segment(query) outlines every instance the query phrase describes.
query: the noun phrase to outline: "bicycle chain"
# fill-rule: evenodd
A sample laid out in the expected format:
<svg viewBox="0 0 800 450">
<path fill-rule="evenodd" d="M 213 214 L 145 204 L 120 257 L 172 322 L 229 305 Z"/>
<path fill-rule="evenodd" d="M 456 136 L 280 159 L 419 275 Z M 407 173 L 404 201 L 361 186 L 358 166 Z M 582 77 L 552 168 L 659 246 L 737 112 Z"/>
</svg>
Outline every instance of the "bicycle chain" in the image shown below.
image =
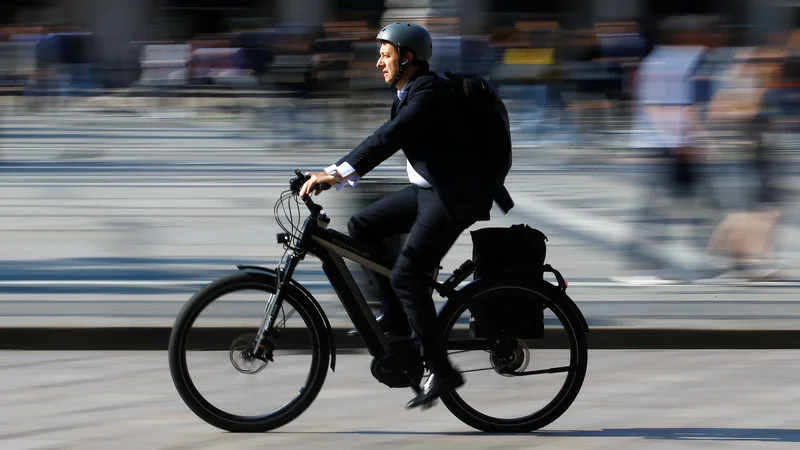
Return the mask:
<svg viewBox="0 0 800 450">
<path fill-rule="evenodd" d="M 494 370 L 493 366 L 488 368 L 473 369 L 467 370 L 463 370 L 458 373 L 468 373 L 482 371 L 490 370 Z"/>
<path fill-rule="evenodd" d="M 483 371 L 490 370 L 494 370 L 493 366 L 488 368 L 472 369 L 459 371 L 459 373 L 469 373 Z M 451 355 L 463 353 L 470 351 L 477 351 L 475 350 L 460 350 L 462 351 L 457 351 L 449 353 L 448 352 L 448 356 Z"/>
</svg>

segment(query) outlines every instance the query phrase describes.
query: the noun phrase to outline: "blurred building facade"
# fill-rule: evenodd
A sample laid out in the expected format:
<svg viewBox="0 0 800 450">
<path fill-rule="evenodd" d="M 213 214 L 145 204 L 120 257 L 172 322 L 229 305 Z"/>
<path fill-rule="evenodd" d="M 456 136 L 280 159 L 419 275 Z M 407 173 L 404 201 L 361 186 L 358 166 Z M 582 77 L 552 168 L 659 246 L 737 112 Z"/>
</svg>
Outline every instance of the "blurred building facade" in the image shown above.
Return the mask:
<svg viewBox="0 0 800 450">
<path fill-rule="evenodd" d="M 493 25 L 504 21 L 536 18 L 558 21 L 563 28 L 586 27 L 599 22 L 629 20 L 648 22 L 660 16 L 682 14 L 690 15 L 705 14 L 721 15 L 730 26 L 746 28 L 749 44 L 758 45 L 772 32 L 791 28 L 797 23 L 796 4 L 789 0 L 540 0 L 534 1 L 512 0 L 107 0 L 8 0 L 0 8 L 0 22 L 9 23 L 32 10 L 48 9 L 56 11 L 58 20 L 70 22 L 74 25 L 99 27 L 110 22 L 117 24 L 115 33 L 129 32 L 118 28 L 140 28 L 153 20 L 162 21 L 172 18 L 172 23 L 191 22 L 188 28 L 201 29 L 205 32 L 218 32 L 224 30 L 226 18 L 252 18 L 263 17 L 278 22 L 303 22 L 310 25 L 317 25 L 330 20 L 379 19 L 384 21 L 433 15 L 459 17 L 464 34 L 485 33 Z M 147 16 L 151 21 L 136 20 Z"/>
<path fill-rule="evenodd" d="M 537 61 L 554 59 L 543 54 L 548 50 L 558 55 L 560 46 L 607 46 L 601 40 L 618 40 L 620 34 L 641 36 L 649 50 L 655 41 L 660 18 L 677 15 L 701 15 L 715 18 L 716 42 L 708 42 L 711 47 L 762 46 L 773 40 L 785 40 L 785 35 L 798 24 L 797 7 L 784 0 L 372 0 L 14 0 L 5 3 L 0 10 L 0 21 L 7 25 L 45 24 L 40 34 L 61 33 L 61 39 L 74 49 L 69 58 L 80 65 L 91 60 L 91 71 L 104 87 L 126 86 L 139 79 L 142 47 L 153 44 L 190 45 L 193 57 L 220 57 L 225 52 L 202 49 L 225 47 L 250 48 L 266 44 L 232 42 L 231 35 L 257 34 L 276 29 L 282 48 L 292 47 L 292 54 L 307 52 L 299 49 L 336 35 L 340 38 L 361 40 L 366 46 L 369 36 L 383 24 L 399 20 L 422 21 L 443 39 L 436 48 L 447 48 L 447 36 L 489 36 L 488 47 L 498 43 L 544 51 L 536 54 L 511 51 L 505 56 Z M 330 23 L 358 23 L 359 31 L 330 30 Z M 464 39 L 455 45 L 472 56 L 474 40 Z M 246 35 L 242 40 L 262 39 Z M 553 30 L 565 33 L 554 37 Z M 537 37 L 538 30 L 548 30 Z M 638 49 L 631 53 L 641 57 Z"/>
</svg>

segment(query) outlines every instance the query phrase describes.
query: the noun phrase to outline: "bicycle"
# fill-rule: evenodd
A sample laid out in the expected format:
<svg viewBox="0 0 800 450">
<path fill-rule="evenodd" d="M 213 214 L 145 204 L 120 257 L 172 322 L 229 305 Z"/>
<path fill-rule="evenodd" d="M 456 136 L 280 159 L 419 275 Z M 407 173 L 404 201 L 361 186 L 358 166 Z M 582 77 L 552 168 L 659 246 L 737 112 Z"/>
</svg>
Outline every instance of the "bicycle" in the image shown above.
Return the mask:
<svg viewBox="0 0 800 450">
<path fill-rule="evenodd" d="M 319 302 L 293 276 L 299 261 L 309 254 L 321 260 L 323 270 L 372 358 L 371 373 L 378 381 L 392 388 L 411 388 L 418 394 L 425 369 L 415 338 L 392 340 L 382 331 L 344 261 L 349 259 L 388 277 L 392 271 L 389 266 L 375 260 L 370 252 L 348 236 L 328 227 L 330 220 L 321 206 L 306 195 L 301 199 L 310 212 L 301 228 L 295 225 L 291 205 L 288 214 L 289 228 L 281 220 L 278 209 L 293 198 L 299 214 L 298 191 L 308 177 L 295 170 L 296 177 L 290 181 L 290 189 L 282 193 L 274 208 L 275 218 L 284 233 L 278 233 L 277 240 L 287 250 L 276 269 L 238 265 L 238 271 L 211 282 L 191 297 L 176 318 L 169 341 L 168 353 L 171 376 L 181 398 L 198 417 L 215 427 L 232 432 L 264 432 L 284 426 L 302 414 L 316 398 L 326 378 L 328 366 L 335 373 L 336 351 L 331 324 Z M 589 328 L 580 310 L 566 293 L 567 283 L 558 271 L 545 264 L 545 271 L 554 274 L 559 282 L 557 286 L 544 279 L 515 281 L 479 278 L 460 286 L 474 271 L 474 263 L 468 259 L 443 282 L 437 282 L 435 273 L 429 285 L 447 300 L 437 313 L 450 355 L 477 350 L 489 353 L 490 367 L 463 372 L 493 371 L 505 377 L 517 378 L 543 374 L 565 374 L 565 381 L 556 395 L 546 406 L 530 414 L 506 418 L 479 412 L 459 394 L 469 385 L 469 380 L 460 390 L 443 393 L 439 399 L 462 422 L 476 429 L 489 432 L 528 432 L 547 426 L 563 414 L 575 400 L 585 378 L 588 356 L 586 338 Z M 195 350 L 204 357 L 211 350 L 226 350 L 231 364 L 250 384 L 253 376 L 283 358 L 311 357 L 311 367 L 305 377 L 294 376 L 288 366 L 277 366 L 277 375 L 288 377 L 287 384 L 303 380 L 295 396 L 270 413 L 234 414 L 215 406 L 200 393 L 187 365 L 187 351 Z M 490 317 L 492 302 L 520 293 L 536 302 L 540 309 L 549 308 L 564 326 L 565 336 L 551 331 L 533 337 L 546 341 L 549 334 L 556 336 L 556 348 L 569 347 L 569 364 L 542 370 L 526 370 L 530 361 L 529 340 L 514 336 Z M 263 293 L 269 296 L 257 327 L 222 331 L 207 327 L 190 331 L 200 313 L 224 295 L 252 288 L 258 292 L 254 301 L 234 303 L 237 308 L 245 304 L 263 305 Z M 262 392 L 249 384 L 244 399 L 236 402 L 236 408 L 277 395 L 274 391 Z M 308 330 L 305 334 L 284 324 L 297 312 Z M 308 338 L 309 350 L 302 352 L 292 352 L 298 336 Z M 459 318 L 465 313 L 471 314 L 468 334 Z M 223 391 L 215 381 L 209 396 Z M 288 317 L 282 307 L 287 305 L 293 308 Z M 277 356 L 282 349 L 290 351 L 286 356 Z M 189 336 L 200 336 L 191 346 Z M 281 339 L 287 339 L 291 344 L 280 344 Z M 233 313 L 224 313 L 219 317 L 230 317 Z"/>
</svg>

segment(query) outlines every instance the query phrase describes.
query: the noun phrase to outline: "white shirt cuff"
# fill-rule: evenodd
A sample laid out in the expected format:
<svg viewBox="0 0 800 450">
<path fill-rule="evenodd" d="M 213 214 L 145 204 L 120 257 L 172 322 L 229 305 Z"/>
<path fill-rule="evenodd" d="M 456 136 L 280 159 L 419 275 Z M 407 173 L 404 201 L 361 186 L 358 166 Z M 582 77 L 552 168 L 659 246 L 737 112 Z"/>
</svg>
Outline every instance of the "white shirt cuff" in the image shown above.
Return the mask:
<svg viewBox="0 0 800 450">
<path fill-rule="evenodd" d="M 337 167 L 335 164 L 329 166 L 324 169 L 325 172 L 332 175 L 334 171 L 338 171 L 343 178 L 355 173 L 355 170 L 349 163 L 345 162 L 343 164 Z M 355 187 L 359 180 L 360 180 L 360 176 L 357 174 L 352 177 L 345 180 L 351 187 Z M 341 182 L 334 185 L 337 191 L 341 190 L 343 186 Z"/>
</svg>

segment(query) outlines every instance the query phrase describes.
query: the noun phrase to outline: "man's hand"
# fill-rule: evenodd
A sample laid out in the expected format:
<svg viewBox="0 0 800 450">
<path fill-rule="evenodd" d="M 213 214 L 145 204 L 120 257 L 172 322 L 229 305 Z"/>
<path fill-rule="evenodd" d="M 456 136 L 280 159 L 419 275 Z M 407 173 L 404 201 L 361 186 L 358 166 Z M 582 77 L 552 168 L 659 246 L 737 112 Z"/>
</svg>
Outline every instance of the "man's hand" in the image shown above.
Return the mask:
<svg viewBox="0 0 800 450">
<path fill-rule="evenodd" d="M 313 190 L 315 190 L 315 195 L 319 195 L 322 191 L 314 188 L 323 183 L 325 183 L 332 187 L 336 184 L 333 176 L 323 171 L 319 172 L 310 174 L 307 171 L 306 175 L 310 175 L 310 178 L 304 184 L 300 189 L 299 194 L 301 197 L 307 195 Z"/>
</svg>

